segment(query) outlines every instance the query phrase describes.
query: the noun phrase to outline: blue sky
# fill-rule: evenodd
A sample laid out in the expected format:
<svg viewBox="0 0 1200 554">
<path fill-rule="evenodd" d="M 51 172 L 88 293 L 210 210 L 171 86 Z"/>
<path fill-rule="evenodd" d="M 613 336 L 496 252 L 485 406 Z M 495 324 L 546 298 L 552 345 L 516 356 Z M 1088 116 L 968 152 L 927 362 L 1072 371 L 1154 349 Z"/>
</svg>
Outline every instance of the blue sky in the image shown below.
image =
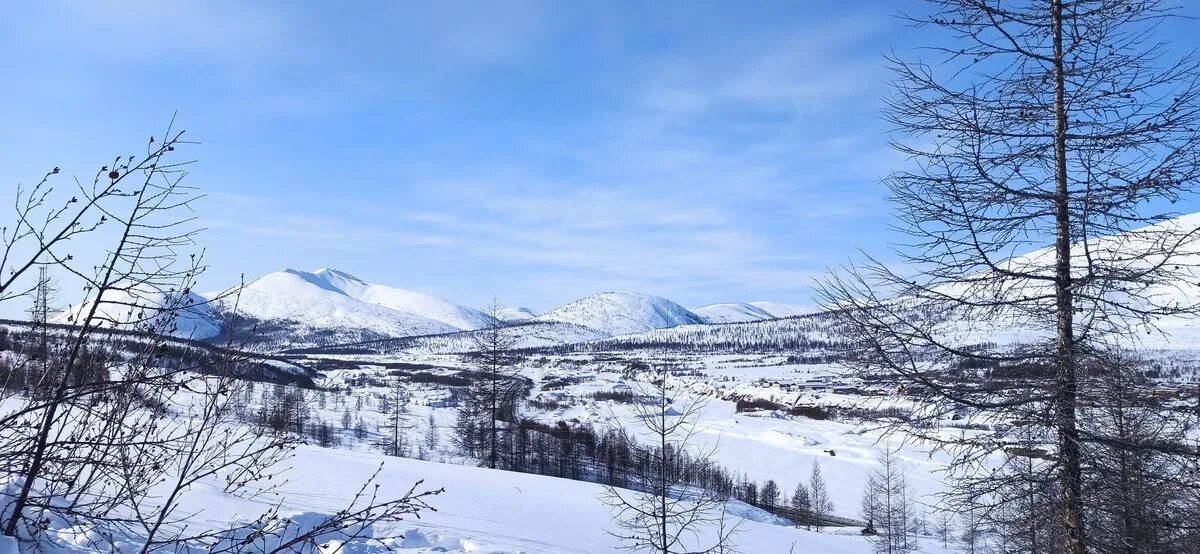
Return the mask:
<svg viewBox="0 0 1200 554">
<path fill-rule="evenodd" d="M 202 283 L 210 290 L 281 268 L 336 267 L 361 277 L 481 306 L 496 295 L 502 303 L 547 309 L 591 292 L 633 290 L 670 297 L 691 308 L 711 302 L 761 299 L 806 303 L 813 277 L 865 250 L 884 254 L 890 241 L 888 206 L 877 180 L 903 161 L 887 148 L 886 130 L 878 115 L 887 77 L 882 52 L 909 53 L 923 38 L 893 17 L 907 2 L 528 2 L 230 3 L 137 2 L 21 3 L 7 7 L 0 31 L 1 88 L 0 181 L 6 189 L 36 180 L 49 166 L 86 176 L 115 153 L 132 151 L 162 129 L 174 110 L 191 137 L 204 143 L 187 152 L 199 160 L 188 180 L 209 195 L 198 205 L 210 269 Z"/>
</svg>

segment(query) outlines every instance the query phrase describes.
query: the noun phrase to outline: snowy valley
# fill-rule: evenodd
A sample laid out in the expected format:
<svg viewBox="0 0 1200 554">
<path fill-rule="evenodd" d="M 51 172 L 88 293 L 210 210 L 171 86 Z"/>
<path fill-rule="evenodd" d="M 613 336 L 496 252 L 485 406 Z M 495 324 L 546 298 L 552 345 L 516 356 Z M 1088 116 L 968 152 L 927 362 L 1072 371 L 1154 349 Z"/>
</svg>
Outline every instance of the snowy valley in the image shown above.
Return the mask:
<svg viewBox="0 0 1200 554">
<path fill-rule="evenodd" d="M 202 528 L 225 521 L 253 521 L 264 505 L 276 505 L 292 521 L 320 521 L 355 501 L 354 488 L 373 475 L 383 494 L 402 494 L 417 481 L 433 492 L 424 511 L 347 534 L 344 530 L 320 534 L 321 552 L 599 552 L 623 544 L 613 532 L 609 487 L 629 482 L 615 440 L 654 445 L 640 414 L 647 384 L 659 383 L 674 417 L 696 402 L 687 449 L 705 453 L 709 483 L 728 498 L 722 519 L 743 552 L 868 552 L 872 547 L 863 516 L 864 485 L 876 474 L 899 471 L 906 481 L 916 548 L 923 552 L 951 551 L 971 522 L 945 502 L 951 454 L 936 447 L 941 440 L 967 436 L 1005 438 L 1009 423 L 965 410 L 935 422 L 935 434 L 921 441 L 885 431 L 927 401 L 882 376 L 872 377 L 849 369 L 855 350 L 831 313 L 771 302 L 713 304 L 689 310 L 665 298 L 629 292 L 596 293 L 538 315 L 527 308 L 478 309 L 387 285 L 367 283 L 343 271 L 324 268 L 311 272 L 286 269 L 219 292 L 203 294 L 139 287 L 117 288 L 101 304 L 97 333 L 119 357 L 136 357 L 140 342 L 164 344 L 173 359 L 216 360 L 235 353 L 241 378 L 227 399 L 231 425 L 259 436 L 293 437 L 302 443 L 284 459 L 286 484 L 228 495 L 212 488 L 215 475 L 188 488 L 194 493 L 179 509 L 196 504 L 187 525 Z M 504 348 L 504 381 L 514 390 L 499 464 L 493 470 L 478 449 L 464 443 L 464 415 L 477 388 L 489 384 L 487 345 Z M 1191 347 L 1197 325 L 1172 325 L 1173 336 L 1140 350 L 1158 369 L 1157 387 L 1165 394 L 1195 386 L 1198 352 Z M 113 541 L 112 529 L 80 528 L 51 520 L 54 552 L 84 552 Z M 37 339 L 37 324 L 9 322 L 4 328 L 5 364 L 18 368 L 34 355 L 25 350 Z M 68 339 L 92 304 L 83 303 L 47 320 L 51 341 Z M 797 515 L 815 485 L 814 474 L 819 472 L 826 505 L 821 515 Z M 202 398 L 191 394 L 170 398 L 172 417 L 188 418 Z M 1036 340 L 995 326 L 991 341 Z M 976 324 L 949 332 L 964 341 L 977 340 Z M 711 525 L 689 540 L 714 539 Z M 1000 456 L 985 465 L 1004 464 Z"/>
<path fill-rule="evenodd" d="M 381 2 L 133 1 L 6 4 L 0 42 L 6 76 L 0 229 L 0 554 L 956 554 L 1200 554 L 1200 59 L 1195 52 L 1197 5 L 1149 0 L 931 0 L 923 2 Z"/>
</svg>

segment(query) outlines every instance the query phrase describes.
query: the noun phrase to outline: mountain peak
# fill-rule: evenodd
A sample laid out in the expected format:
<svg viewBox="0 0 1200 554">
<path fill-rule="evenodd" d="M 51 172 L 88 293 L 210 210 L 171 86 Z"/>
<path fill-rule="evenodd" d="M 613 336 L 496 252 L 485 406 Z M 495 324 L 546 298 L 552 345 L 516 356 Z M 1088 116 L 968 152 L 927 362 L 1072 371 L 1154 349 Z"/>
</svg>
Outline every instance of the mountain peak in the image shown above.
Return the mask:
<svg viewBox="0 0 1200 554">
<path fill-rule="evenodd" d="M 504 322 L 517 322 L 524 321 L 535 318 L 538 314 L 530 308 L 517 306 L 519 307 L 509 307 L 498 310 L 496 314 L 497 319 Z"/>
<path fill-rule="evenodd" d="M 275 322 L 274 325 L 290 325 L 302 331 L 322 330 L 338 334 L 365 331 L 377 336 L 407 336 L 454 332 L 456 328 L 417 314 L 399 312 L 359 300 L 346 292 L 345 284 L 357 282 L 340 278 L 328 272 L 321 274 L 291 269 L 286 269 L 265 275 L 246 284 L 236 295 L 236 308 L 238 313 L 263 321 Z"/>
<path fill-rule="evenodd" d="M 299 282 L 363 303 L 359 305 L 323 298 L 326 307 L 335 307 L 353 323 L 351 313 L 369 306 L 368 312 L 375 313 L 382 309 L 395 315 L 410 317 L 415 316 L 430 322 L 435 322 L 445 330 L 470 330 L 484 327 L 491 321 L 490 317 L 478 310 L 459 305 L 431 295 L 364 281 L 344 271 L 323 267 L 311 272 L 293 269 L 287 269 L 270 274 L 256 280 L 256 288 L 264 291 L 261 300 L 267 303 L 274 302 L 269 296 L 278 296 L 279 304 L 289 308 L 274 315 L 281 319 L 299 320 L 317 326 L 325 325 L 318 320 L 324 316 L 320 311 L 304 310 L 300 304 L 286 298 L 297 294 Z M 293 317 L 283 317 L 287 312 L 298 314 Z M 305 302 L 318 302 L 311 299 Z"/>
<path fill-rule="evenodd" d="M 364 281 L 346 272 L 337 269 L 325 267 L 321 267 L 312 272 L 312 274 L 327 278 L 331 278 L 330 277 L 359 282 L 364 282 Z"/>
<path fill-rule="evenodd" d="M 277 281 L 281 279 L 299 279 L 309 284 L 331 292 L 345 294 L 338 286 L 325 276 L 296 269 L 288 268 L 277 272 L 271 273 L 259 278 L 255 282 L 261 281 L 266 282 L 273 281 Z"/>
<path fill-rule="evenodd" d="M 702 316 L 710 323 L 731 323 L 757 321 L 775 318 L 768 310 L 749 303 L 737 302 L 725 302 L 706 305 L 692 310 L 696 314 Z"/>
<path fill-rule="evenodd" d="M 593 329 L 612 336 L 644 332 L 653 329 L 689 324 L 704 323 L 704 319 L 668 299 L 641 293 L 620 291 L 594 294 L 567 304 L 534 319 L 540 321 L 570 323 Z"/>
<path fill-rule="evenodd" d="M 751 306 L 755 307 L 768 313 L 774 318 L 790 317 L 795 316 L 809 314 L 820 311 L 819 307 L 813 305 L 801 304 L 792 304 L 770 301 L 762 301 L 760 300 L 747 303 Z"/>
</svg>

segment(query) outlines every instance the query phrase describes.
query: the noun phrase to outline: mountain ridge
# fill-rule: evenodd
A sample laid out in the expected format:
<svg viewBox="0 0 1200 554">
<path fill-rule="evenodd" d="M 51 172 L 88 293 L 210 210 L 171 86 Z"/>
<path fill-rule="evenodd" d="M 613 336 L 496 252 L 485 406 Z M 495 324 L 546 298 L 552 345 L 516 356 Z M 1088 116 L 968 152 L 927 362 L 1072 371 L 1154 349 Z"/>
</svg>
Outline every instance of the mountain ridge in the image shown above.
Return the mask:
<svg viewBox="0 0 1200 554">
<path fill-rule="evenodd" d="M 674 327 L 680 325 L 705 323 L 704 318 L 665 298 L 646 294 L 623 291 L 597 293 L 584 297 L 559 307 L 533 319 L 536 322 L 554 322 L 574 324 L 600 331 L 610 336 L 639 333 L 659 328 Z"/>
</svg>

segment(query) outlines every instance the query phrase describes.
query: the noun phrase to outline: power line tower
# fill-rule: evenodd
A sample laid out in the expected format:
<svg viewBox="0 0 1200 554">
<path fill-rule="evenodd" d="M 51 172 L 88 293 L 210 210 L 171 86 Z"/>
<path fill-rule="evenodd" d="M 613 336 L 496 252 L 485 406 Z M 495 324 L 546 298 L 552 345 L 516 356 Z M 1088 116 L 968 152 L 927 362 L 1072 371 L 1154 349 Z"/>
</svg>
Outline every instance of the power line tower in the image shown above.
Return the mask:
<svg viewBox="0 0 1200 554">
<path fill-rule="evenodd" d="M 54 293 L 51 277 L 45 266 L 39 267 L 37 282 L 33 292 L 33 305 L 28 309 L 30 326 L 26 339 L 20 342 L 20 348 L 30 362 L 24 366 L 23 388 L 27 391 L 39 391 L 48 380 L 51 367 L 50 356 L 49 322 Z"/>
<path fill-rule="evenodd" d="M 45 367 L 49 350 L 48 345 L 49 341 L 48 322 L 51 309 L 50 305 L 53 294 L 50 276 L 46 267 L 42 265 L 39 269 L 37 286 L 35 290 L 33 306 L 29 309 L 32 335 L 36 342 L 37 354 Z"/>
</svg>

